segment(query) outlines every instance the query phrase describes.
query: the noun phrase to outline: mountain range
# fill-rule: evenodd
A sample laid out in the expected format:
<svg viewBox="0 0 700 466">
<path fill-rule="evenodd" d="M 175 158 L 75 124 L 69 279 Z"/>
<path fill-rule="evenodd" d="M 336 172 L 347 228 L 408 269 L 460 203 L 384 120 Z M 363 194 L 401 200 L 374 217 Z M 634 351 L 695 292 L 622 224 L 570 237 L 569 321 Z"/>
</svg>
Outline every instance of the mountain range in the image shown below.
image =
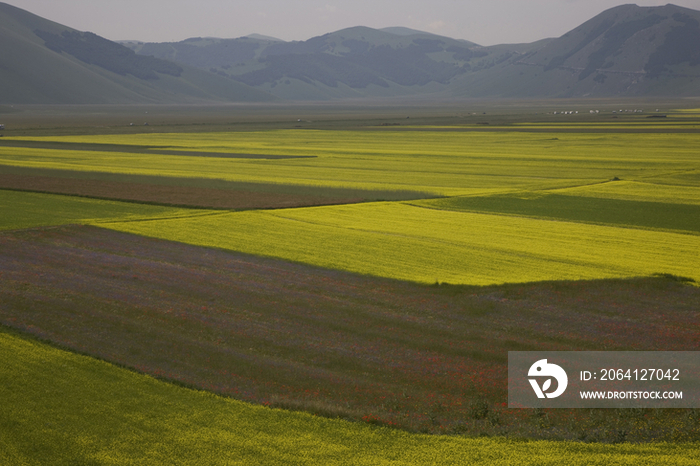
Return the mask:
<svg viewBox="0 0 700 466">
<path fill-rule="evenodd" d="M 278 99 L 265 92 L 195 67 L 138 55 L 128 48 L 88 32 L 81 32 L 42 18 L 8 4 L 0 3 L 0 104 L 83 104 L 180 103 L 210 101 L 268 101 Z"/>
<path fill-rule="evenodd" d="M 636 96 L 696 96 L 700 94 L 700 11 L 675 6 L 647 7 L 624 5 L 609 9 L 562 36 L 532 43 L 485 46 L 401 27 L 381 29 L 362 27 L 349 28 L 301 41 L 287 42 L 267 36 L 253 35 L 234 39 L 194 38 L 172 43 L 112 42 L 88 32 L 77 31 L 0 2 L 0 103 L 160 103 L 183 102 L 258 102 L 425 96 L 438 99 L 487 97 L 502 98 L 550 98 Z"/>
</svg>

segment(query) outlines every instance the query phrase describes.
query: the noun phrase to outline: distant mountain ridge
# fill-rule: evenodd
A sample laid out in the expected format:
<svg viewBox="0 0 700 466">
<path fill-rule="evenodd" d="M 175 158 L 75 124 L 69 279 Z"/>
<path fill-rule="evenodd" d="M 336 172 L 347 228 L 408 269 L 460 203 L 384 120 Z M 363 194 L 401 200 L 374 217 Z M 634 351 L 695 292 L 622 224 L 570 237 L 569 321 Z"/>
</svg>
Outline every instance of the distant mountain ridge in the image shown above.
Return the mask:
<svg viewBox="0 0 700 466">
<path fill-rule="evenodd" d="M 276 38 L 254 34 L 236 39 L 194 38 L 172 43 L 112 42 L 91 33 L 76 31 L 0 2 L 0 103 L 116 103 L 161 102 L 311 100 L 424 96 L 443 99 L 476 97 L 539 98 L 634 96 L 700 96 L 700 11 L 675 6 L 643 7 L 624 5 L 609 9 L 562 36 L 527 44 L 508 44 L 484 47 L 465 41 L 401 27 L 374 29 L 360 26 L 337 31 L 303 41 L 284 42 Z"/>
<path fill-rule="evenodd" d="M 287 99 L 318 99 L 418 94 L 433 91 L 436 85 L 447 86 L 452 79 L 471 70 L 467 60 L 489 54 L 474 43 L 403 28 L 391 28 L 380 30 L 359 26 L 315 37 L 305 41 L 284 42 L 254 39 L 250 36 L 234 39 L 212 39 L 194 38 L 174 43 L 124 43 L 138 53 L 196 66 Z"/>
<path fill-rule="evenodd" d="M 476 44 L 400 27 L 377 30 L 364 27 L 349 28 L 298 42 L 275 42 L 253 41 L 249 38 L 212 40 L 210 44 L 198 43 L 195 60 L 188 56 L 196 49 L 187 49 L 187 42 L 130 46 L 139 53 L 197 66 L 287 99 L 312 99 L 433 94 L 444 97 L 596 97 L 650 95 L 692 96 L 700 94 L 700 12 L 672 5 L 653 7 L 623 5 L 605 11 L 559 38 L 547 39 L 530 44 L 511 44 L 482 47 Z"/>
</svg>

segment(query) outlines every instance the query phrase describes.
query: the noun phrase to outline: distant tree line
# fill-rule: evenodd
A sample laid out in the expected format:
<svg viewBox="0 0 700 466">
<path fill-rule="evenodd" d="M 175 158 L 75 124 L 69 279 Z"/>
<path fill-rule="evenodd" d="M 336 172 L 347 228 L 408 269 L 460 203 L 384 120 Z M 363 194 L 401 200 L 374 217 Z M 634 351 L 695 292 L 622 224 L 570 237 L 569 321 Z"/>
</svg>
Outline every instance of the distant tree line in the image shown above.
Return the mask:
<svg viewBox="0 0 700 466">
<path fill-rule="evenodd" d="M 35 30 L 35 34 L 45 41 L 45 45 L 50 49 L 58 53 L 66 53 L 85 63 L 95 65 L 120 75 L 125 75 L 129 74 L 140 79 L 149 80 L 159 80 L 158 73 L 179 77 L 183 71 L 181 67 L 171 62 L 149 56 L 138 55 L 131 49 L 88 32 L 66 31 L 60 34 L 53 34 L 45 31 Z"/>
</svg>

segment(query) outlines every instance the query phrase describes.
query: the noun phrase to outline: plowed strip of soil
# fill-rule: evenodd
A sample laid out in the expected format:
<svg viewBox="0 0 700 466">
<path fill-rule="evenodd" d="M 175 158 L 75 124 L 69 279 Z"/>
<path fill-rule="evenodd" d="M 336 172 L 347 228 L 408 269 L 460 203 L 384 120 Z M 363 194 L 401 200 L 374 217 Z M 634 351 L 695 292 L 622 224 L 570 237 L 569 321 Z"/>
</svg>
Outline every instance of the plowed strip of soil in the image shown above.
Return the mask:
<svg viewBox="0 0 700 466">
<path fill-rule="evenodd" d="M 90 179 L 24 175 L 14 174 L 0 174 L 0 188 L 75 195 L 99 198 L 207 208 L 238 209 L 282 208 L 362 202 L 362 198 L 339 198 L 297 194 L 210 188 L 186 186 L 173 186 Z"/>
<path fill-rule="evenodd" d="M 12 147 L 33 148 L 61 150 L 134 153 L 203 157 L 226 158 L 249 159 L 266 159 L 270 160 L 285 159 L 308 158 L 316 158 L 316 156 L 296 156 L 260 154 L 224 153 L 218 152 L 190 151 L 169 149 L 168 147 L 131 145 L 91 143 L 79 143 L 47 141 L 0 140 L 0 147 Z"/>
<path fill-rule="evenodd" d="M 614 429 L 626 430 L 628 442 L 655 439 L 700 440 L 700 426 L 683 410 L 658 410 L 643 419 L 646 428 L 638 428 L 639 418 L 612 410 L 556 410 L 549 413 L 506 409 L 508 350 L 700 350 L 700 289 L 661 278 L 581 282 L 553 282 L 492 287 L 428 286 L 357 275 L 269 259 L 130 235 L 88 226 L 55 227 L 0 233 L 0 324 L 149 374 L 244 400 L 428 432 L 508 434 L 556 438 L 603 439 Z"/>
</svg>

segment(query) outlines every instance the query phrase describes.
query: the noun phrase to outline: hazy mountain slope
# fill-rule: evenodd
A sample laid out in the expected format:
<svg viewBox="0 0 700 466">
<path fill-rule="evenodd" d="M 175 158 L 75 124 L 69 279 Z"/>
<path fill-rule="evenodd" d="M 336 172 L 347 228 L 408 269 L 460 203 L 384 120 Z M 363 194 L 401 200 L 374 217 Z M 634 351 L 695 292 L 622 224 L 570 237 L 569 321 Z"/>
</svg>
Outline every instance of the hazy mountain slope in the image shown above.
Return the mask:
<svg viewBox="0 0 700 466">
<path fill-rule="evenodd" d="M 620 6 L 606 11 L 560 37 L 527 44 L 507 44 L 485 47 L 469 42 L 400 27 L 378 30 L 365 27 L 349 28 L 302 41 L 287 42 L 255 35 L 235 39 L 195 38 L 175 43 L 112 42 L 90 33 L 79 32 L 0 2 L 0 103 L 118 103 L 220 101 L 267 101 L 272 99 L 309 100 L 426 95 L 440 97 L 524 97 L 693 96 L 700 95 L 700 11 L 669 5 L 661 7 Z"/>
<path fill-rule="evenodd" d="M 221 68 L 257 58 L 265 47 L 280 41 L 258 39 L 246 37 L 235 39 L 199 38 L 191 38 L 180 42 L 166 43 L 121 42 L 122 44 L 142 55 L 148 55 L 163 59 L 170 60 L 196 67 L 206 69 L 216 67 Z"/>
<path fill-rule="evenodd" d="M 135 98 L 133 93 L 76 63 L 71 58 L 56 53 L 45 47 L 43 41 L 32 32 L 39 28 L 49 32 L 59 34 L 69 29 L 55 23 L 41 19 L 24 11 L 5 4 L 0 4 L 0 83 L 0 99 L 6 103 L 85 103 L 94 100 L 98 102 Z"/>
<path fill-rule="evenodd" d="M 143 55 L 148 54 L 208 70 L 288 99 L 318 99 L 382 95 L 396 95 L 432 92 L 449 83 L 451 79 L 469 71 L 469 60 L 489 54 L 473 43 L 401 28 L 393 28 L 400 34 L 363 27 L 354 27 L 312 38 L 306 41 L 286 42 L 256 39 L 249 37 L 234 39 L 207 39 L 197 38 L 175 43 L 158 44 L 126 43 L 132 49 Z"/>
<path fill-rule="evenodd" d="M 159 102 L 184 102 L 202 99 L 244 101 L 272 100 L 273 96 L 242 84 L 167 61 L 138 55 L 127 48 L 93 34 L 80 32 L 42 18 L 7 4 L 0 3 L 0 100 L 4 103 L 124 103 Z"/>
<path fill-rule="evenodd" d="M 298 42 L 260 40 L 249 37 L 237 39 L 195 39 L 169 44 L 128 44 L 137 52 L 198 67 L 287 99 L 302 100 L 430 94 L 458 97 L 556 97 L 658 95 L 697 95 L 700 90 L 700 12 L 671 5 L 660 7 L 639 7 L 635 5 L 623 5 L 606 11 L 559 38 L 542 40 L 531 44 L 507 44 L 487 47 L 400 27 L 377 30 L 365 27 L 349 28 Z"/>
<path fill-rule="evenodd" d="M 561 97 L 639 95 L 698 95 L 700 87 L 700 12 L 671 5 L 660 7 L 639 7 L 635 5 L 624 5 L 606 11 L 559 38 L 547 42 L 529 53 L 513 57 L 499 66 L 480 74 L 467 76 L 451 90 L 454 95 L 469 95 Z"/>
</svg>

